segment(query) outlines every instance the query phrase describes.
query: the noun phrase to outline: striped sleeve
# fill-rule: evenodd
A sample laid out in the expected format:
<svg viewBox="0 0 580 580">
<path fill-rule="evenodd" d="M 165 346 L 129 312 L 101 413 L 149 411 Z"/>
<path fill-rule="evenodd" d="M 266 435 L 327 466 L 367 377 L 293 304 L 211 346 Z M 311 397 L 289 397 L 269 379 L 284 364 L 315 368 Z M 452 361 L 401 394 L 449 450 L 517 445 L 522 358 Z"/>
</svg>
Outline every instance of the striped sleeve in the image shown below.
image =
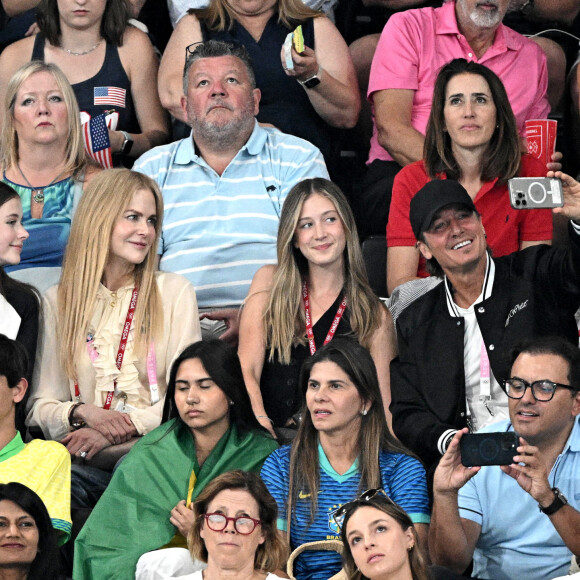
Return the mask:
<svg viewBox="0 0 580 580">
<path fill-rule="evenodd" d="M 286 506 L 288 498 L 288 490 L 290 446 L 284 446 L 276 450 L 268 456 L 262 467 L 261 473 L 261 477 L 269 491 L 276 501 L 278 508 L 278 515 L 277 526 L 279 530 L 287 531 L 287 527 Z"/>
<path fill-rule="evenodd" d="M 407 512 L 414 523 L 430 523 L 430 513 L 425 470 L 418 460 L 407 455 L 382 452 L 380 460 L 382 479 L 385 490 L 391 499 Z"/>
</svg>

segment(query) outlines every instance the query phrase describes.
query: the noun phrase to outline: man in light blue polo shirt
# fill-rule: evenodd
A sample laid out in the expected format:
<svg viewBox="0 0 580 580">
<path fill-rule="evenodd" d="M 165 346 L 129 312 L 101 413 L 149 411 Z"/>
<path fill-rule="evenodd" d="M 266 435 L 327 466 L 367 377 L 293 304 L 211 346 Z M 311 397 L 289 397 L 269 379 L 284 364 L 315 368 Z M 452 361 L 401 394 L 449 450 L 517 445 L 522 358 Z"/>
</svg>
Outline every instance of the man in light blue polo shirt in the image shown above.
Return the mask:
<svg viewBox="0 0 580 580">
<path fill-rule="evenodd" d="M 482 579 L 505 580 L 544 580 L 567 574 L 572 553 L 580 556 L 580 397 L 580 350 L 561 338 L 544 337 L 528 340 L 515 348 L 512 358 L 511 377 L 503 382 L 509 401 L 510 420 L 498 422 L 479 431 L 515 431 L 520 437 L 514 463 L 508 466 L 468 467 L 461 465 L 460 440 L 467 429 L 457 432 L 434 475 L 434 501 L 429 543 L 433 560 L 460 573 L 465 569 L 473 556 L 473 576 Z"/>
<path fill-rule="evenodd" d="M 289 190 L 302 179 L 328 176 L 323 158 L 319 150 L 308 142 L 272 128 L 261 127 L 255 119 L 259 106 L 260 90 L 256 88 L 249 56 L 243 47 L 210 40 L 188 53 L 184 75 L 184 93 L 182 106 L 192 127 L 192 137 L 150 150 L 136 162 L 134 169 L 152 177 L 162 189 L 165 207 L 162 235 L 160 269 L 185 275 L 195 286 L 199 307 L 209 313 L 203 317 L 224 322 L 228 330 L 221 338 L 236 340 L 238 310 L 246 296 L 255 271 L 263 265 L 276 263 L 276 237 L 282 204 Z"/>
</svg>

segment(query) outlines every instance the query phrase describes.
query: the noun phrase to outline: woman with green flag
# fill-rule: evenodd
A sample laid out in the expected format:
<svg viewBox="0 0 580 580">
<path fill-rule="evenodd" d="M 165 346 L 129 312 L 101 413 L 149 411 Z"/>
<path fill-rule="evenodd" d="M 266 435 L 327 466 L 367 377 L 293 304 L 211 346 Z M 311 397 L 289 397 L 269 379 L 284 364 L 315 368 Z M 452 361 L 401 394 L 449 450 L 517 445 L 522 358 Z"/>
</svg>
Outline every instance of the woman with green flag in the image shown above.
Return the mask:
<svg viewBox="0 0 580 580">
<path fill-rule="evenodd" d="M 73 578 L 77 580 L 100 578 L 127 580 L 134 577 L 136 564 L 140 556 L 146 552 L 168 546 L 185 546 L 185 540 L 178 530 L 187 529 L 193 518 L 189 513 L 190 504 L 210 481 L 221 473 L 235 469 L 258 472 L 265 459 L 278 445 L 255 419 L 244 383 L 238 358 L 234 350 L 221 340 L 199 341 L 186 348 L 172 366 L 163 415 L 165 422 L 137 443 L 116 471 L 110 484 L 76 540 Z"/>
</svg>

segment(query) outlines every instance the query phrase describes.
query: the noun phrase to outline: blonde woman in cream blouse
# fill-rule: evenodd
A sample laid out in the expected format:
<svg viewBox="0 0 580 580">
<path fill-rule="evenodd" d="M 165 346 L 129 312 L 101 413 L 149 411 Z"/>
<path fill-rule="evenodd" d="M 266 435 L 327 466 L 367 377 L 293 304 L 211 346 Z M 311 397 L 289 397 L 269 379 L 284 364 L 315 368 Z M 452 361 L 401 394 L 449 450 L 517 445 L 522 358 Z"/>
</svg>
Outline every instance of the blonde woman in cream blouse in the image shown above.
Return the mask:
<svg viewBox="0 0 580 580">
<path fill-rule="evenodd" d="M 201 338 L 195 290 L 183 276 L 156 271 L 155 249 L 159 239 L 163 210 L 162 197 L 155 183 L 146 176 L 123 169 L 105 171 L 94 178 L 81 200 L 72 226 L 60 284 L 48 290 L 43 303 L 43 326 L 37 357 L 27 421 L 28 426 L 39 426 L 47 438 L 61 441 L 70 452 L 77 472 L 89 473 L 92 480 L 104 477 L 105 485 L 108 478 L 93 468 L 110 471 L 118 459 L 124 455 L 137 440 L 160 424 L 168 374 L 172 362 L 185 347 Z"/>
</svg>

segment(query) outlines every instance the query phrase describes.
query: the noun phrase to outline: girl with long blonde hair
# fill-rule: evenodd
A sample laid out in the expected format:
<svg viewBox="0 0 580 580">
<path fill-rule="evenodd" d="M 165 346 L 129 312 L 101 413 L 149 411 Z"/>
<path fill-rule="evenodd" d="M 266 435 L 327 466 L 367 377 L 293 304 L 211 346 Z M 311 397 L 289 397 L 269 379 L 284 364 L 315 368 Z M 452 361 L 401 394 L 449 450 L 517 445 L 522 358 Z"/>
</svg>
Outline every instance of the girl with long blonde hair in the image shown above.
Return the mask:
<svg viewBox="0 0 580 580">
<path fill-rule="evenodd" d="M 163 210 L 162 197 L 156 184 L 147 176 L 124 169 L 105 171 L 95 177 L 81 200 L 72 226 L 60 284 L 48 290 L 44 298 L 43 329 L 27 424 L 41 427 L 46 437 L 61 441 L 73 456 L 92 466 L 109 469 L 142 435 L 159 426 L 170 364 L 188 344 L 201 337 L 194 289 L 186 279 L 178 275 L 156 271 L 156 248 L 159 240 Z"/>
<path fill-rule="evenodd" d="M 304 360 L 335 335 L 351 334 L 370 351 L 377 368 L 384 408 L 389 421 L 390 386 L 389 365 L 396 352 L 392 317 L 369 287 L 353 215 L 348 202 L 338 187 L 328 180 L 317 178 L 302 181 L 290 191 L 283 205 L 277 241 L 278 266 L 263 266 L 255 275 L 242 312 L 240 327 L 239 354 L 246 383 L 255 414 L 265 428 L 284 427 L 300 407 L 300 399 L 297 387 L 299 369 Z"/>
</svg>

